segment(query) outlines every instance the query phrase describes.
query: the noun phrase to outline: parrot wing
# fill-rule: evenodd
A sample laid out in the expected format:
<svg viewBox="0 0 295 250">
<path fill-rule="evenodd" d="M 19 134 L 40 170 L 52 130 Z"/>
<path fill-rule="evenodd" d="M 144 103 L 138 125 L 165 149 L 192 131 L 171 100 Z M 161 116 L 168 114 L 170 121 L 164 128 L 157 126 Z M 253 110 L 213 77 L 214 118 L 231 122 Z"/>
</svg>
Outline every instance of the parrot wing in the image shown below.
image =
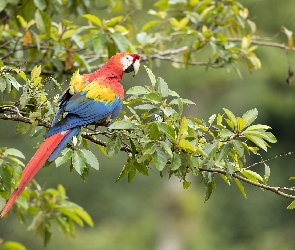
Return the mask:
<svg viewBox="0 0 295 250">
<path fill-rule="evenodd" d="M 118 92 L 115 88 L 108 84 L 105 84 L 104 78 L 102 79 L 98 78 L 90 83 L 84 84 L 80 84 L 77 89 L 75 85 L 73 85 L 69 88 L 68 92 L 64 93 L 63 96 L 68 96 L 69 98 L 62 101 L 59 112 L 56 115 L 54 119 L 56 121 L 58 117 L 64 112 L 68 113 L 64 119 L 57 123 L 45 134 L 45 138 L 57 133 L 63 131 L 79 126 L 92 123 L 109 117 L 112 118 L 116 117 L 119 113 L 122 107 L 122 99 Z"/>
</svg>

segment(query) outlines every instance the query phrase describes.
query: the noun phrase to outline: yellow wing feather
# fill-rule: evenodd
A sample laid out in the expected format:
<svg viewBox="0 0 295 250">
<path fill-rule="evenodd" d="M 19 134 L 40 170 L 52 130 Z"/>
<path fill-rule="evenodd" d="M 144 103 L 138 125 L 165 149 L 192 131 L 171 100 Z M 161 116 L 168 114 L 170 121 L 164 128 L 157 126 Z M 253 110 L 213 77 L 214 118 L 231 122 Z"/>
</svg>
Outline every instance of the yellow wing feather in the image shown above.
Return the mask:
<svg viewBox="0 0 295 250">
<path fill-rule="evenodd" d="M 84 76 L 78 74 L 71 80 L 70 85 L 70 93 L 73 94 L 83 92 L 85 92 L 87 97 L 92 99 L 96 101 L 100 101 L 109 102 L 114 101 L 117 96 L 117 95 L 111 88 L 111 87 L 99 83 L 103 80 L 101 79 L 97 79 L 91 82 L 85 81 Z"/>
</svg>

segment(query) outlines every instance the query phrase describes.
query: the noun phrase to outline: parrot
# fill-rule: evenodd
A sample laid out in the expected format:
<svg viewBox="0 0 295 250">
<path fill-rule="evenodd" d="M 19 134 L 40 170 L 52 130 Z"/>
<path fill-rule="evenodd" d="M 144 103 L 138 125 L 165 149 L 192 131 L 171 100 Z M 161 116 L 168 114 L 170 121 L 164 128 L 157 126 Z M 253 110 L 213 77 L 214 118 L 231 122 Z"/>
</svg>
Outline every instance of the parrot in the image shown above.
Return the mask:
<svg viewBox="0 0 295 250">
<path fill-rule="evenodd" d="M 6 215 L 12 207 L 16 200 L 21 194 L 27 185 L 46 162 L 47 161 L 51 162 L 55 160 L 59 153 L 73 137 L 77 135 L 80 131 L 82 126 L 100 122 L 104 123 L 113 119 L 119 114 L 122 107 L 124 96 L 124 89 L 120 82 L 124 73 L 128 73 L 133 72 L 133 77 L 137 74 L 140 64 L 140 55 L 134 53 L 122 52 L 114 55 L 101 67 L 93 73 L 83 74 L 76 74 L 72 77 L 69 88 L 62 93 L 58 100 L 59 104 L 59 108 L 52 121 L 51 127 L 44 136 L 45 140 L 30 160 L 24 169 L 18 186 L 13 192 L 10 198 L 1 212 L 0 218 Z"/>
</svg>

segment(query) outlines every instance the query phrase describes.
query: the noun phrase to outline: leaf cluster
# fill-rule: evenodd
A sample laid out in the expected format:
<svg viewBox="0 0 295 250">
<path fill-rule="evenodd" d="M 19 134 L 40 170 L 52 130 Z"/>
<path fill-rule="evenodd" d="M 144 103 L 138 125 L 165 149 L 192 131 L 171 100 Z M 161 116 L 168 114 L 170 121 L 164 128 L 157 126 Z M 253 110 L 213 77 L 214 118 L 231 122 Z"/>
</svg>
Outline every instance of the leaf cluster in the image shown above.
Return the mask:
<svg viewBox="0 0 295 250">
<path fill-rule="evenodd" d="M 147 12 L 147 21 L 140 27 L 135 27 L 136 19 L 132 13 L 141 11 L 141 1 L 137 0 L 121 1 L 105 1 L 105 5 L 98 1 L 58 1 L 52 2 L 43 0 L 41 1 L 15 1 L 15 4 L 11 4 L 6 1 L 1 6 L 5 21 L 0 26 L 0 66 L 16 66 L 29 73 L 36 64 L 42 64 L 43 74 L 47 74 L 61 77 L 66 73 L 70 74 L 78 68 L 89 72 L 106 58 L 120 51 L 128 51 L 143 54 L 143 60 L 148 60 L 151 66 L 154 60 L 169 60 L 174 67 L 178 68 L 190 65 L 200 65 L 217 68 L 222 67 L 233 68 L 239 73 L 238 65 L 241 59 L 245 59 L 250 70 L 260 68 L 261 64 L 254 51 L 258 47 L 250 45 L 256 32 L 256 24 L 248 18 L 248 10 L 240 2 L 231 0 L 219 1 L 173 1 L 163 0 L 155 1 L 154 8 Z M 113 15 L 104 18 L 91 14 L 90 10 L 94 8 L 103 11 L 110 10 Z M 82 16 L 83 24 L 76 22 L 77 16 Z M 206 51 L 204 55 L 201 51 Z"/>
<path fill-rule="evenodd" d="M 150 80 L 150 85 L 133 87 L 126 92 L 127 96 L 124 102 L 125 107 L 118 118 L 110 126 L 98 128 L 96 123 L 93 127 L 82 128 L 82 133 L 65 148 L 55 162 L 56 166 L 60 166 L 70 160 L 70 170 L 74 170 L 84 179 L 88 176 L 90 167 L 99 170 L 99 162 L 88 144 L 92 141 L 109 159 L 121 151 L 126 153 L 126 160 L 118 177 L 118 182 L 127 176 L 128 183 L 133 180 L 137 173 L 148 176 L 151 169 L 159 172 L 160 176 L 176 176 L 183 184 L 183 188 L 189 188 L 192 178 L 200 178 L 205 188 L 205 200 L 209 199 L 216 185 L 216 179 L 219 175 L 229 185 L 235 183 L 245 198 L 247 194 L 242 183 L 248 183 L 274 192 L 285 197 L 295 199 L 283 190 L 294 191 L 293 189 L 271 187 L 267 185 L 271 173 L 266 161 L 262 161 L 263 168 L 254 169 L 252 165 L 247 165 L 247 158 L 251 155 L 260 155 L 260 150 L 267 151 L 270 143 L 275 143 L 276 139 L 267 125 L 254 124 L 259 112 L 255 109 L 247 111 L 240 117 L 235 115 L 229 110 L 224 108 L 222 113 L 212 115 L 207 121 L 196 117 L 183 115 L 185 106 L 195 105 L 192 101 L 179 96 L 175 91 L 171 90 L 163 78 L 155 76 L 149 68 L 145 67 L 148 76 Z M 58 102 L 48 100 L 41 75 L 41 66 L 35 66 L 29 78 L 24 71 L 18 69 L 10 70 L 22 78 L 22 83 L 18 82 L 16 75 L 8 77 L 14 81 L 6 81 L 6 88 L 2 90 L 2 94 L 6 96 L 7 87 L 10 83 L 10 94 L 22 91 L 18 102 L 1 102 L 0 107 L 0 119 L 19 121 L 16 132 L 26 133 L 30 131 L 32 137 L 36 136 L 42 132 L 43 128 L 50 127 L 49 123 L 58 107 Z M 34 182 L 35 189 L 30 188 L 26 189 L 17 202 L 16 213 L 21 220 L 25 221 L 24 214 L 35 216 L 29 227 L 43 237 L 45 245 L 49 242 L 51 234 L 50 228 L 52 220 L 55 220 L 66 235 L 74 235 L 75 223 L 83 227 L 83 221 L 92 226 L 90 216 L 79 206 L 67 200 L 64 190 L 61 185 L 56 189 L 48 189 L 43 191 L 38 184 Z M 23 159 L 23 155 L 17 150 L 2 148 L 0 158 L 1 190 L 0 195 L 7 200 L 20 178 L 22 168 L 24 164 L 18 158 Z M 0 73 L 5 78 L 7 74 L 5 66 Z M 52 81 L 53 86 L 59 86 L 58 82 Z M 295 207 L 291 204 L 289 208 Z"/>
<path fill-rule="evenodd" d="M 68 200 L 64 187 L 60 183 L 57 188 L 58 189 L 50 188 L 43 190 L 35 180 L 21 195 L 16 202 L 17 205 L 14 209 L 19 219 L 25 224 L 27 224 L 26 214 L 33 217 L 27 228 L 30 231 L 35 230 L 36 234 L 42 237 L 45 247 L 49 242 L 52 234 L 51 229 L 52 221 L 55 221 L 64 234 L 68 236 L 75 237 L 75 224 L 84 227 L 84 222 L 90 226 L 93 226 L 93 222 L 90 216 L 83 208 Z M 19 150 L 12 148 L 4 148 L 0 148 L 0 195 L 2 200 L 7 200 L 19 182 L 24 164 L 22 161 L 24 159 L 24 155 Z M 9 242 L 5 242 L 2 247 L 5 249 L 9 249 L 17 243 Z"/>
</svg>

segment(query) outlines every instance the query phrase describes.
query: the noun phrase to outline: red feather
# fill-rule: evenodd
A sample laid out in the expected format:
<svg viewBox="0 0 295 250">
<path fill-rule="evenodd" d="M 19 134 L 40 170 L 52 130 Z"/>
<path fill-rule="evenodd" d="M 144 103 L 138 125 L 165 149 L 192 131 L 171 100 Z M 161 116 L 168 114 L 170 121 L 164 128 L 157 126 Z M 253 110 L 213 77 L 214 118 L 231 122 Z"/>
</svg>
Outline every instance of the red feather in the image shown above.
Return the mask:
<svg viewBox="0 0 295 250">
<path fill-rule="evenodd" d="M 68 131 L 64 132 L 58 133 L 47 138 L 36 152 L 27 165 L 23 171 L 21 179 L 19 184 L 12 194 L 9 200 L 3 209 L 1 213 L 0 217 L 3 217 L 11 208 L 17 199 L 23 191 L 28 183 L 32 180 L 35 175 L 40 169 L 52 153 L 62 140 L 70 131 L 69 129 Z"/>
</svg>

